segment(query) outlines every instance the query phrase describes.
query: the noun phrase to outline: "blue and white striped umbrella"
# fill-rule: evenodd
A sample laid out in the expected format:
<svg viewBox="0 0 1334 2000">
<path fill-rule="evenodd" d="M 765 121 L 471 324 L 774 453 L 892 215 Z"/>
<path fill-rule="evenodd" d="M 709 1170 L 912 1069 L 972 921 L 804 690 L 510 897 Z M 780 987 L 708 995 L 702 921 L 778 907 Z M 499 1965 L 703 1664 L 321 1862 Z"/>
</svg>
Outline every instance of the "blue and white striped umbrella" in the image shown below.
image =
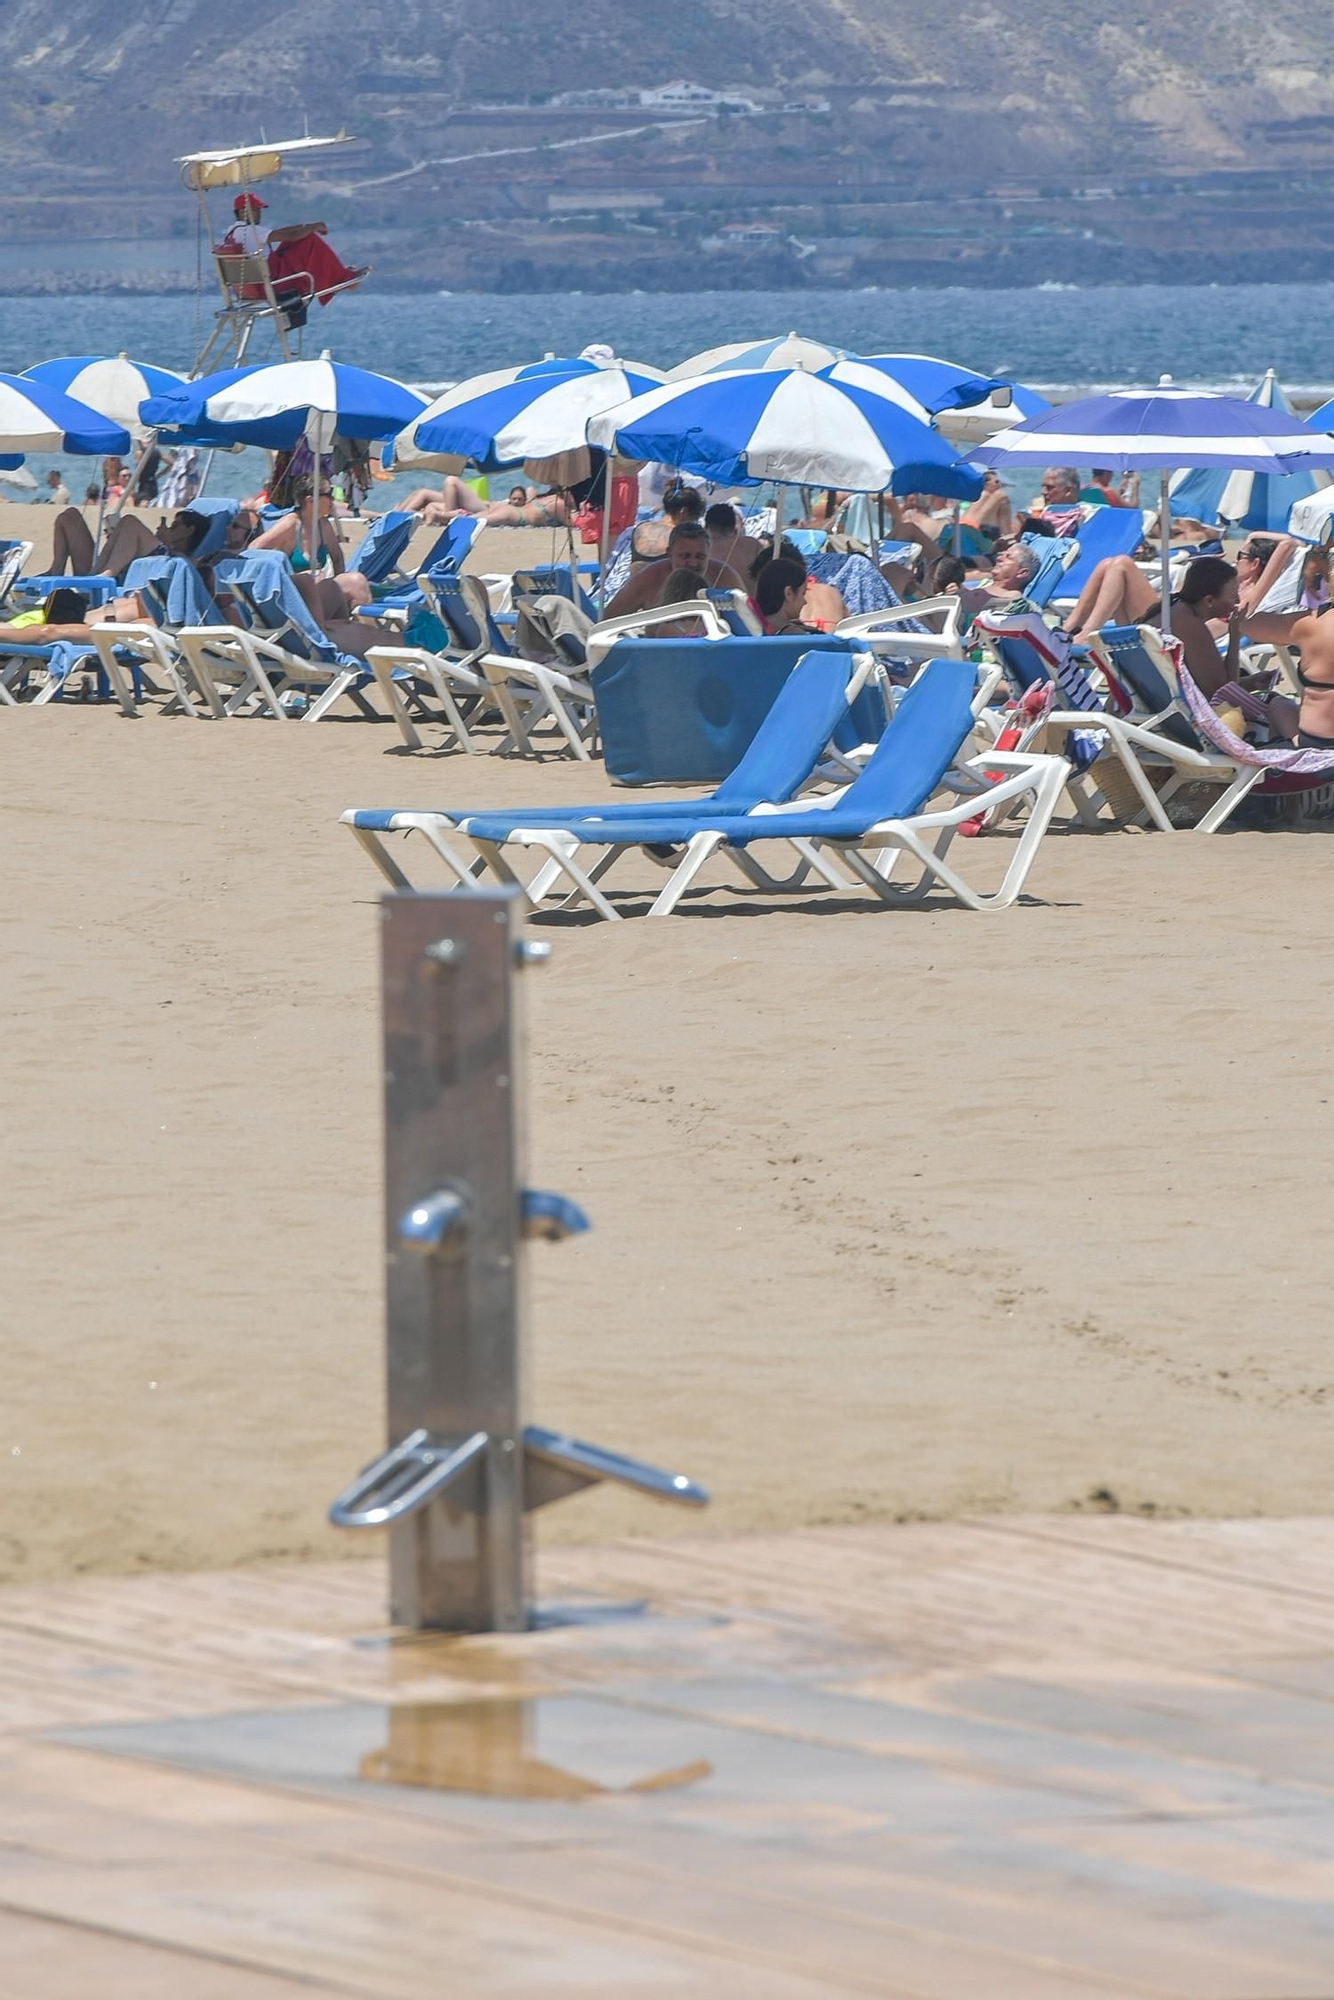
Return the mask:
<svg viewBox="0 0 1334 2000">
<path fill-rule="evenodd" d="M 852 356 L 820 372 L 837 381 L 877 389 L 898 399 L 924 421 L 929 421 L 956 446 L 989 440 L 998 429 L 1050 409 L 1050 405 L 1033 391 L 996 376 L 990 376 L 936 357 L 915 355 Z"/>
<path fill-rule="evenodd" d="M 441 394 L 392 442 L 392 460 L 397 466 L 448 466 L 470 461 L 485 472 L 525 463 L 536 464 L 586 449 L 589 420 L 663 382 L 660 371 L 612 357 L 604 361 L 548 358 L 540 363 L 485 373 L 455 385 Z"/>
<path fill-rule="evenodd" d="M 1008 384 L 1009 400 L 999 401 L 993 395 L 973 405 L 942 411 L 935 417 L 936 427 L 956 446 L 971 446 L 994 437 L 998 431 L 1043 414 L 1053 407 L 1043 396 L 1021 384 Z"/>
<path fill-rule="evenodd" d="M 49 385 L 82 402 L 136 437 L 143 437 L 147 428 L 139 422 L 139 406 L 146 398 L 182 387 L 185 378 L 175 372 L 134 360 L 122 353 L 111 357 L 64 357 L 38 364 L 24 371 L 24 378 Z"/>
<path fill-rule="evenodd" d="M 23 376 L 0 373 L 0 453 L 13 454 L 66 452 L 77 455 L 119 454 L 129 452 L 131 440 L 127 430 L 59 389 Z"/>
<path fill-rule="evenodd" d="M 426 400 L 391 378 L 332 360 L 327 353 L 316 359 L 281 362 L 221 371 L 149 398 L 140 405 L 140 420 L 148 426 L 173 432 L 180 440 L 206 444 L 252 444 L 271 449 L 290 449 L 316 418 L 323 439 L 336 432 L 351 439 L 378 440 L 392 436 L 422 412 Z"/>
<path fill-rule="evenodd" d="M 778 369 L 801 368 L 814 372 L 848 357 L 850 351 L 790 332 L 786 335 L 759 340 L 728 343 L 705 350 L 680 363 L 668 372 L 666 380 L 675 381 L 698 375 L 745 369 Z"/>
<path fill-rule="evenodd" d="M 1170 504 L 1173 515 L 1226 524 L 1246 533 L 1264 532 L 1284 534 L 1293 506 L 1331 484 L 1329 474 L 1314 470 L 1273 477 L 1252 471 L 1210 467 L 1180 473 L 1170 484 Z M 1263 408 L 1295 415 L 1271 368 L 1246 401 Z M 1326 408 L 1324 425 L 1319 420 L 1321 412 L 1309 421 L 1314 430 L 1334 427 L 1334 404 Z"/>
<path fill-rule="evenodd" d="M 1018 464 L 1097 466 L 1116 471 L 1147 470 L 1174 471 L 1183 467 L 1223 467 L 1276 475 L 1334 465 L 1334 438 L 1283 412 L 1240 399 L 1163 384 L 1151 391 L 1123 390 L 1054 406 L 1046 413 L 1013 426 L 970 454 L 974 462 L 999 468 Z"/>
<path fill-rule="evenodd" d="M 714 373 L 668 383 L 591 422 L 588 440 L 629 459 L 657 461 L 723 484 L 800 483 L 859 491 L 928 491 L 952 498 L 972 499 L 981 489 L 981 480 L 934 431 L 889 395 L 801 369 L 758 370 Z"/>
<path fill-rule="evenodd" d="M 879 354 L 868 356 L 852 355 L 820 371 L 832 380 L 876 388 L 898 400 L 924 420 L 974 404 L 1010 387 L 1003 378 L 981 375 L 977 371 L 931 356 L 904 354 Z"/>
<path fill-rule="evenodd" d="M 1334 435 L 1323 434 L 1282 411 L 1240 399 L 1178 388 L 1165 379 L 1154 391 L 1118 391 L 1055 407 L 1045 415 L 1021 423 L 972 452 L 972 461 L 1000 469 L 1012 465 L 1102 466 L 1113 471 L 1157 470 L 1161 473 L 1160 530 L 1166 545 L 1170 511 L 1169 473 L 1182 467 L 1229 468 L 1278 476 L 1334 466 Z M 1170 630 L 1169 563 L 1161 561 L 1161 629 Z"/>
</svg>

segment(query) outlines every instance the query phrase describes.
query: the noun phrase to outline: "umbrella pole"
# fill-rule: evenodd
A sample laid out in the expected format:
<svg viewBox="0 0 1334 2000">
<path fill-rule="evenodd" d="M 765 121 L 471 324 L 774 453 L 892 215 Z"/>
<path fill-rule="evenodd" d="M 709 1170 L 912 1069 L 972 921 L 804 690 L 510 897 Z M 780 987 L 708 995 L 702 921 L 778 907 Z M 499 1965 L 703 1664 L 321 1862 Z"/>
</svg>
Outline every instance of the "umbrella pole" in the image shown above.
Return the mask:
<svg viewBox="0 0 1334 2000">
<path fill-rule="evenodd" d="M 774 509 L 774 527 L 771 554 L 775 560 L 780 552 L 782 537 L 782 518 L 785 495 L 785 482 L 779 481 L 776 486 Z"/>
<path fill-rule="evenodd" d="M 602 515 L 600 529 L 598 593 L 597 597 L 599 616 L 605 612 L 610 533 L 611 496 L 613 483 L 612 471 L 615 461 L 610 453 L 604 462 L 604 482 Z M 579 603 L 577 588 L 571 591 L 573 600 Z"/>
<path fill-rule="evenodd" d="M 322 429 L 317 431 L 314 458 L 314 474 L 312 482 L 309 555 L 311 582 L 315 580 L 318 570 L 320 551 L 317 538 L 319 524 L 319 505 L 322 453 Z"/>
<path fill-rule="evenodd" d="M 1160 477 L 1160 607 L 1161 629 L 1164 639 L 1171 636 L 1170 525 L 1169 504 L 1169 491 L 1170 471 L 1164 468 Z"/>
</svg>

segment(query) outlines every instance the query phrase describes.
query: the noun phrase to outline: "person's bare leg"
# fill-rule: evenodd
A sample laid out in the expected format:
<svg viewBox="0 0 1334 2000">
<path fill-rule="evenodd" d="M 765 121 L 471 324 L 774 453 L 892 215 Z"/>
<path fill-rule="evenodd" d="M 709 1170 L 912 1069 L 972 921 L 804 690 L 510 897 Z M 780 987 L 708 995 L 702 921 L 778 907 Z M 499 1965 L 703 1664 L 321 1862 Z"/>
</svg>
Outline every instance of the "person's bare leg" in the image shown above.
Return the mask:
<svg viewBox="0 0 1334 2000">
<path fill-rule="evenodd" d="M 352 570 L 340 573 L 333 581 L 334 587 L 339 593 L 342 601 L 339 608 L 341 616 L 360 607 L 369 606 L 373 601 L 373 593 L 365 575 L 358 571 Z"/>
<path fill-rule="evenodd" d="M 434 526 L 446 525 L 461 513 L 480 511 L 480 505 L 469 508 L 446 504 L 441 494 L 433 489 L 424 488 L 416 490 L 399 504 L 399 510 L 418 514 L 425 525 Z"/>
<path fill-rule="evenodd" d="M 95 550 L 92 533 L 78 508 L 70 507 L 62 510 L 56 515 L 53 527 L 53 547 L 51 574 L 62 575 L 68 570 L 75 575 L 91 575 Z"/>
<path fill-rule="evenodd" d="M 104 571 L 120 577 L 133 561 L 158 552 L 160 546 L 156 535 L 141 521 L 134 516 L 124 515 L 111 527 L 96 558 L 100 572 Z"/>
<path fill-rule="evenodd" d="M 315 577 L 308 571 L 293 572 L 291 580 L 316 624 L 324 631 L 330 609 L 335 617 L 345 615 L 345 602 L 334 580 Z"/>
<path fill-rule="evenodd" d="M 1072 635 L 1085 629 L 1089 624 L 1092 611 L 1101 594 L 1111 560 L 1110 558 L 1101 561 L 1095 566 L 1081 592 L 1074 608 L 1066 622 L 1066 630 Z"/>
<path fill-rule="evenodd" d="M 439 503 L 451 513 L 481 514 L 488 511 L 488 505 L 458 476 L 450 474 L 443 476 Z"/>
<path fill-rule="evenodd" d="M 1066 625 L 1070 637 L 1079 638 L 1109 623 L 1140 623 L 1157 602 L 1153 588 L 1127 555 L 1106 558 L 1096 566 Z"/>
</svg>

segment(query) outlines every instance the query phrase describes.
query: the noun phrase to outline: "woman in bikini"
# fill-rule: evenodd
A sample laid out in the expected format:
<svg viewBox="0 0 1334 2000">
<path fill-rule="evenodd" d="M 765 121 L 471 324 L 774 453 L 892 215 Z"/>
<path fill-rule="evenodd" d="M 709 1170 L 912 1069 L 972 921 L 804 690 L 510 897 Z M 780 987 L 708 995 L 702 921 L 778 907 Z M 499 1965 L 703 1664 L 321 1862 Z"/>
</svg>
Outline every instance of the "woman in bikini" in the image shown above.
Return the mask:
<svg viewBox="0 0 1334 2000">
<path fill-rule="evenodd" d="M 427 526 L 443 526 L 462 515 L 479 516 L 493 526 L 564 526 L 570 517 L 571 503 L 569 494 L 559 488 L 540 495 L 534 487 L 526 489 L 528 496 L 521 506 L 512 498 L 502 502 L 484 502 L 463 480 L 452 474 L 444 476 L 440 491 L 428 488 L 418 489 L 398 505 L 404 511 L 419 513 Z"/>
<path fill-rule="evenodd" d="M 1304 609 L 1292 614 L 1252 614 L 1242 620 L 1247 636 L 1263 643 L 1295 647 L 1299 655 L 1298 678 L 1302 692 L 1296 720 L 1296 743 L 1301 748 L 1334 750 L 1334 620 L 1329 617 L 1334 605 L 1327 602 L 1313 609 Z"/>
<path fill-rule="evenodd" d="M 1271 734 L 1291 738 L 1298 729 L 1297 705 L 1272 690 L 1272 676 L 1247 674 L 1240 670 L 1241 631 L 1259 637 L 1241 599 L 1243 584 L 1236 567 L 1220 557 L 1202 557 L 1191 563 L 1170 602 L 1171 633 L 1181 643 L 1186 670 L 1211 703 L 1231 706 L 1240 696 L 1249 721 L 1265 721 Z M 1158 625 L 1161 614 L 1159 594 L 1127 557 L 1116 557 L 1097 565 L 1065 629 L 1071 638 L 1094 637 L 1103 624 Z M 1227 648 L 1220 652 L 1218 630 L 1226 628 Z"/>
</svg>

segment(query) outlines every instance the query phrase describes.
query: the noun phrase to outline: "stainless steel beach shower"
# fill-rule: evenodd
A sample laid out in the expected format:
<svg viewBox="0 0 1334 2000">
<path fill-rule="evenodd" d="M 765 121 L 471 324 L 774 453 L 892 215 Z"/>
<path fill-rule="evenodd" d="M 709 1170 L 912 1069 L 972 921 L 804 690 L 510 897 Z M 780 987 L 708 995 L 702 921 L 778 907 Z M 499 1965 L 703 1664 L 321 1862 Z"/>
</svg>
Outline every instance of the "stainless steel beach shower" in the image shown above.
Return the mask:
<svg viewBox="0 0 1334 2000">
<path fill-rule="evenodd" d="M 385 1115 L 388 1448 L 334 1500 L 329 1517 L 338 1527 L 389 1527 L 391 1617 L 409 1628 L 518 1631 L 528 1624 L 526 1513 L 592 1484 L 611 1479 L 681 1505 L 704 1506 L 708 1494 L 690 1480 L 523 1422 L 522 1270 L 525 1245 L 534 1238 L 557 1240 L 589 1227 L 574 1202 L 523 1186 L 515 972 L 548 949 L 519 940 L 518 897 L 500 892 L 386 895 L 381 905 Z"/>
</svg>

